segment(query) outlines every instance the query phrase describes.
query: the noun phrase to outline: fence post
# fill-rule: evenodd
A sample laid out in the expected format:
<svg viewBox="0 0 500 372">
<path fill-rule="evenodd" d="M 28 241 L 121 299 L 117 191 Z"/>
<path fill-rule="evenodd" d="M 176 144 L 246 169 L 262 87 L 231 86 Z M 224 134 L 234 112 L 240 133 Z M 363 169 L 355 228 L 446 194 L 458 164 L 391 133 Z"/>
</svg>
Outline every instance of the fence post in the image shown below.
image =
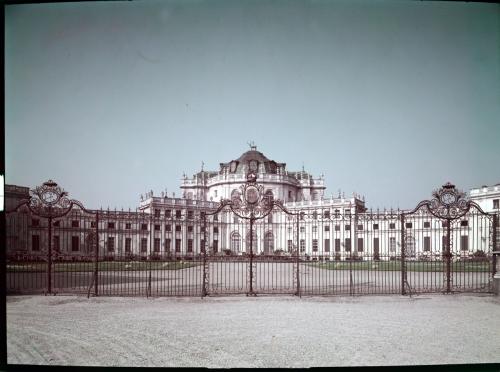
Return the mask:
<svg viewBox="0 0 500 372">
<path fill-rule="evenodd" d="M 47 293 L 51 295 L 52 289 L 52 242 L 51 244 L 52 238 L 52 218 L 50 215 L 48 218 L 48 246 L 47 253 L 48 251 L 47 268 Z"/>
<path fill-rule="evenodd" d="M 250 218 L 250 258 L 249 265 L 250 263 L 249 272 L 250 290 L 248 294 L 246 295 L 255 295 L 254 291 L 253 290 L 253 225 L 255 217 L 254 216 L 252 211 Z"/>
<path fill-rule="evenodd" d="M 497 239 L 498 239 L 497 235 L 498 223 L 498 219 L 499 215 L 494 213 L 493 218 L 493 227 L 492 238 L 492 242 L 493 248 L 492 246 L 493 254 L 493 263 L 492 274 L 494 277 L 496 273 L 497 253 L 500 249 L 497 248 Z"/>
<path fill-rule="evenodd" d="M 153 210 L 150 210 L 149 223 L 149 233 L 150 231 L 149 238 L 149 253 L 147 258 L 148 264 L 148 281 L 147 292 L 146 290 L 147 297 L 151 296 L 151 272 L 152 266 L 151 268 L 152 262 L 151 263 L 152 255 L 153 233 L 153 220 L 152 222 L 153 214 Z"/>
<path fill-rule="evenodd" d="M 95 241 L 94 264 L 94 289 L 95 295 L 97 298 L 98 294 L 98 277 L 99 255 L 99 212 L 97 209 L 96 214 L 96 230 Z"/>
<path fill-rule="evenodd" d="M 451 292 L 451 220 L 447 218 L 447 228 L 446 249 L 445 257 L 446 261 L 446 292 L 449 293 Z"/>
<path fill-rule="evenodd" d="M 206 237 L 206 232 L 207 228 L 206 219 L 206 214 L 205 212 L 201 212 L 203 215 L 202 221 L 203 223 L 203 244 L 201 248 L 202 250 L 203 267 L 202 284 L 202 298 L 206 296 L 207 296 L 207 270 L 206 249 L 207 244 Z"/>
<path fill-rule="evenodd" d="M 297 241 L 296 258 L 296 266 L 297 264 L 296 277 L 297 288 L 296 295 L 300 296 L 301 298 L 300 287 L 300 269 L 299 271 L 300 263 L 300 242 L 299 237 L 300 239 L 299 231 L 299 227 L 300 227 L 299 223 L 300 219 L 300 213 L 296 215 L 297 220 L 296 223 L 296 237 Z"/>
<path fill-rule="evenodd" d="M 354 248 L 353 236 L 352 215 L 351 211 L 349 209 L 349 224 L 350 228 L 349 233 L 350 238 L 349 257 L 349 294 L 352 295 L 354 294 L 353 284 L 352 269 L 353 248 Z"/>
<path fill-rule="evenodd" d="M 405 285 L 407 279 L 406 278 L 407 273 L 406 272 L 406 267 L 405 246 L 405 222 L 404 213 L 402 212 L 400 216 L 401 233 L 400 237 L 401 241 L 401 294 L 406 296 L 406 292 Z"/>
</svg>

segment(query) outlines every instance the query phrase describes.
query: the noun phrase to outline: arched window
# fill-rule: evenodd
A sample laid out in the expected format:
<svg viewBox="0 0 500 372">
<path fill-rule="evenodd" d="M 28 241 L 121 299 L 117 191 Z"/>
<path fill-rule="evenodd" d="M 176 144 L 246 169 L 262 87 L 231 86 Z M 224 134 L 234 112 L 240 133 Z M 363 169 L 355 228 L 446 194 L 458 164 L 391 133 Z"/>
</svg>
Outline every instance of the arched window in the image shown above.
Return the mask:
<svg viewBox="0 0 500 372">
<path fill-rule="evenodd" d="M 274 237 L 272 232 L 271 231 L 267 231 L 264 237 L 264 253 L 266 254 L 270 254 L 274 252 Z"/>
<path fill-rule="evenodd" d="M 231 251 L 236 252 L 240 251 L 241 241 L 241 237 L 239 233 L 240 232 L 235 231 L 231 233 Z"/>
</svg>

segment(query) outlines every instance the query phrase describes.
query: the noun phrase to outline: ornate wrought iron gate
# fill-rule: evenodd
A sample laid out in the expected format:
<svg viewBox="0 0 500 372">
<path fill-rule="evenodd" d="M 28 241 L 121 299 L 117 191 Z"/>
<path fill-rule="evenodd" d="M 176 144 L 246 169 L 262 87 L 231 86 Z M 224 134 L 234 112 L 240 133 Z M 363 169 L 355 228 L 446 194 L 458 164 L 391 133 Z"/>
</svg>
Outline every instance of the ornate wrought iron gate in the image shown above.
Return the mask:
<svg viewBox="0 0 500 372">
<path fill-rule="evenodd" d="M 257 185 L 255 173 L 249 173 L 245 184 L 233 192 L 231 199 L 223 200 L 215 211 L 203 214 L 203 245 L 202 249 L 203 261 L 203 296 L 208 295 L 244 293 L 248 296 L 269 293 L 287 293 L 300 295 L 299 214 L 288 211 L 280 200 L 274 200 L 272 194 L 264 192 L 263 185 Z M 211 247 L 207 248 L 207 233 L 209 231 L 225 231 L 226 235 L 220 239 L 214 240 Z M 219 254 L 222 248 L 223 257 Z"/>
<path fill-rule="evenodd" d="M 401 226 L 401 294 L 416 292 L 442 292 L 447 293 L 473 291 L 491 292 L 492 279 L 495 272 L 495 266 L 492 252 L 496 244 L 496 232 L 498 224 L 498 216 L 486 213 L 475 203 L 467 200 L 464 193 L 457 190 L 454 185 L 448 183 L 433 193 L 433 200 L 423 200 L 414 210 L 400 214 Z"/>
</svg>

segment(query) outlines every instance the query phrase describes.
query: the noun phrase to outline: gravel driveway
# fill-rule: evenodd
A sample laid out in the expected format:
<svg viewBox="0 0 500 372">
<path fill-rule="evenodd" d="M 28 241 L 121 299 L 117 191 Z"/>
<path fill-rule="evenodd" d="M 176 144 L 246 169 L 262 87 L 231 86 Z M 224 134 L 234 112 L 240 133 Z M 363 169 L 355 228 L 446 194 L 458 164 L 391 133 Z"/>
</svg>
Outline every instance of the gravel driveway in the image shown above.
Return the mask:
<svg viewBox="0 0 500 372">
<path fill-rule="evenodd" d="M 411 298 L 399 296 L 327 297 L 257 297 L 159 298 L 91 298 L 72 296 L 8 296 L 7 301 L 7 343 L 9 364 L 38 364 L 100 366 L 245 367 L 287 367 L 490 363 L 500 363 L 500 298 L 488 295 L 422 295 Z"/>
</svg>

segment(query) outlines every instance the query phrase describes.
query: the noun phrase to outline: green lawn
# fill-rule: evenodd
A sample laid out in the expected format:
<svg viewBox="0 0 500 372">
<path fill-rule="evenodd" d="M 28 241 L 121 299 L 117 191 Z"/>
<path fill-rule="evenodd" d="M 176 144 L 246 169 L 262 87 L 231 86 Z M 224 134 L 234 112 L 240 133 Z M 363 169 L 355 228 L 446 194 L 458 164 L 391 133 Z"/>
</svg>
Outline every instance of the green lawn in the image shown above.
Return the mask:
<svg viewBox="0 0 500 372">
<path fill-rule="evenodd" d="M 99 262 L 98 271 L 147 271 L 151 266 L 151 270 L 177 270 L 197 266 L 202 263 L 197 262 L 173 261 L 167 262 L 153 261 L 149 262 L 143 261 L 132 261 L 128 262 L 116 261 L 110 261 L 106 262 Z M 93 272 L 95 268 L 95 264 L 92 262 L 70 262 L 66 263 L 53 263 L 52 270 L 55 272 Z M 38 262 L 30 262 L 26 263 L 7 263 L 7 272 L 45 272 L 47 269 L 47 264 Z"/>
<path fill-rule="evenodd" d="M 320 262 L 308 263 L 308 265 L 322 269 L 335 270 L 360 270 L 383 271 L 401 271 L 401 261 L 352 261 L 351 263 L 344 261 L 341 262 L 328 262 L 322 263 Z M 441 261 L 406 261 L 407 272 L 442 272 L 446 270 L 446 264 Z M 491 272 L 491 264 L 486 261 L 482 262 L 451 262 L 451 271 L 456 272 Z"/>
</svg>

